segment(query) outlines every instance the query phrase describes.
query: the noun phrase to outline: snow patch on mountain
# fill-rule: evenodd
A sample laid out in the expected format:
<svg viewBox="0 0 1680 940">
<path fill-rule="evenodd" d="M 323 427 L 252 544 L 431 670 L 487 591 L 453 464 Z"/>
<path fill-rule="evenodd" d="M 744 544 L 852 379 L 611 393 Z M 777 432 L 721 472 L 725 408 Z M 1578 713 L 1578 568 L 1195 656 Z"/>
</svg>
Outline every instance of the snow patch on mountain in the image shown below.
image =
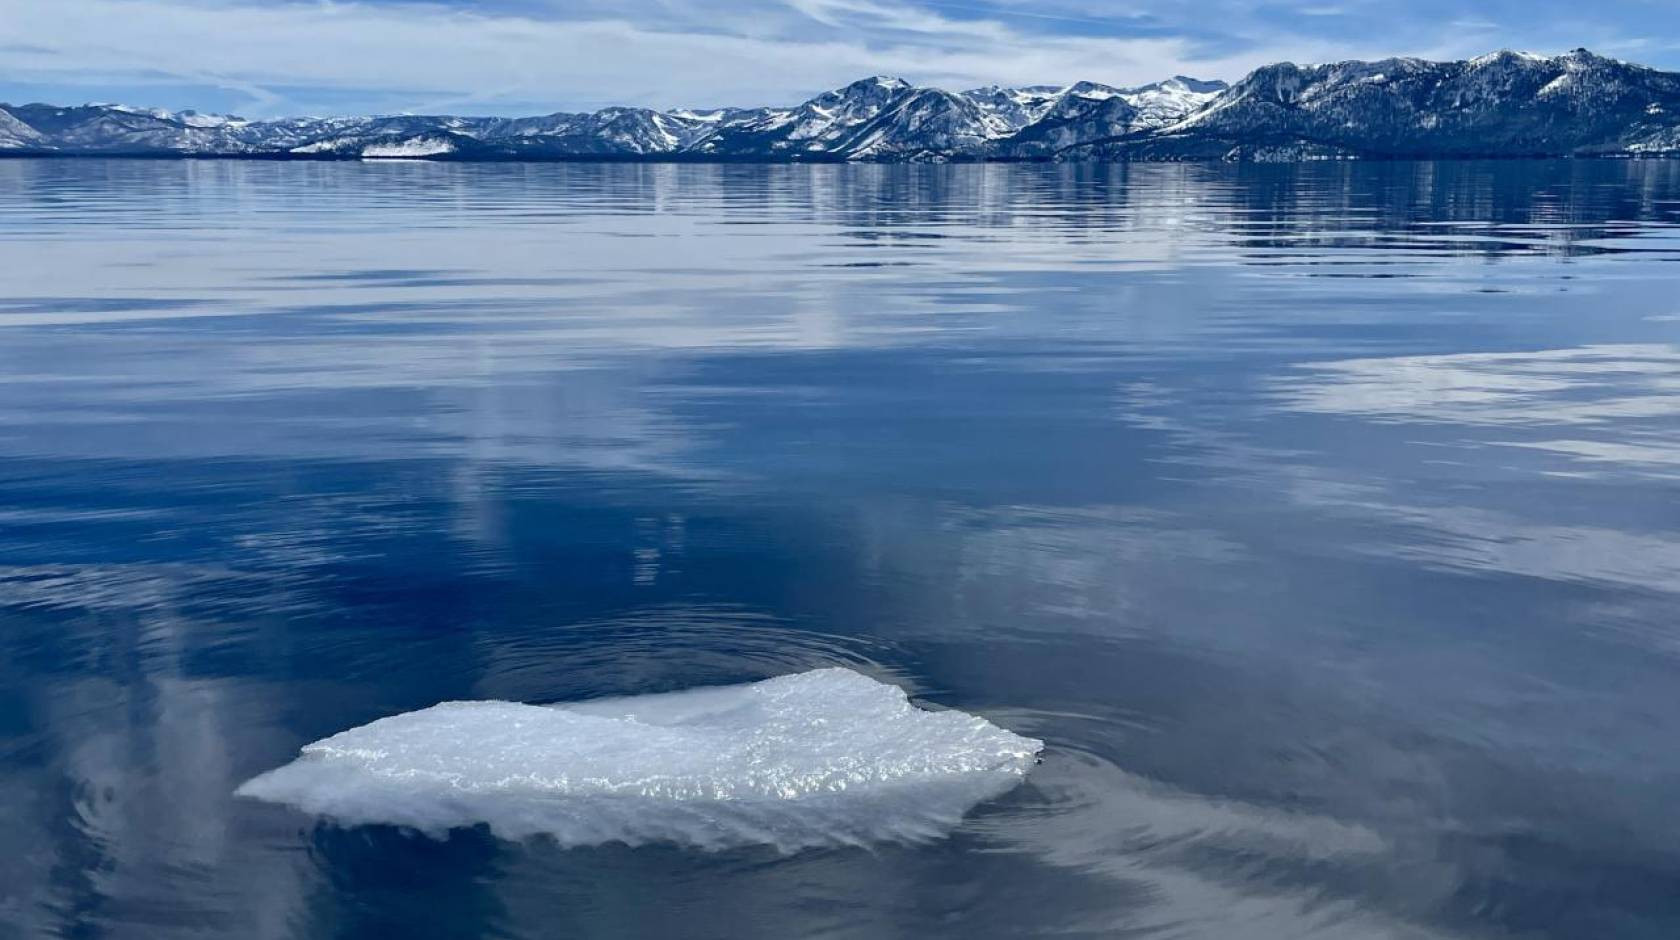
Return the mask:
<svg viewBox="0 0 1680 940">
<path fill-rule="evenodd" d="M 456 147 L 454 143 L 446 139 L 431 137 L 424 137 L 395 142 L 369 144 L 362 149 L 361 154 L 362 159 L 413 159 L 439 156 L 456 152 Z"/>
</svg>

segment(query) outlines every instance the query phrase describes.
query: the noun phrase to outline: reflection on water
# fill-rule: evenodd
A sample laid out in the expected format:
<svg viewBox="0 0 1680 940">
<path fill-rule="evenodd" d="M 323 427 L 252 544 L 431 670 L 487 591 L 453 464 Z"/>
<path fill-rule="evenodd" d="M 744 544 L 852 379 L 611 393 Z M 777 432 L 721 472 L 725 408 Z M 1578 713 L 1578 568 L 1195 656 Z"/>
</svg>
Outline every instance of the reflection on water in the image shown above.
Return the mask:
<svg viewBox="0 0 1680 940">
<path fill-rule="evenodd" d="M 1672 493 L 1680 458 L 1680 313 L 1670 284 L 1680 245 L 1680 165 L 1654 161 L 1274 167 L 957 167 L 449 166 L 1 160 L 0 165 L 0 775 L 0 925 L 28 936 L 814 936 L 1671 937 L 1680 931 L 1680 755 L 1680 530 Z M 231 793 L 308 742 L 381 717 L 465 697 L 547 702 L 745 681 L 840 664 L 1047 742 L 1043 765 L 936 845 L 796 854 L 501 842 L 480 828 L 435 841 L 387 827 L 339 828 Z"/>
</svg>

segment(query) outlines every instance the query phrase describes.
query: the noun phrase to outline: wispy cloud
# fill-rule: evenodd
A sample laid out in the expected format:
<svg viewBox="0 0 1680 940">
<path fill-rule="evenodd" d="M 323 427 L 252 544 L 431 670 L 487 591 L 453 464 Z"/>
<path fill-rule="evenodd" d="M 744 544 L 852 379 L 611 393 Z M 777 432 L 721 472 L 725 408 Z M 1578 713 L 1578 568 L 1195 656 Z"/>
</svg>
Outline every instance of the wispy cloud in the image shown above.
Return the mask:
<svg viewBox="0 0 1680 940">
<path fill-rule="evenodd" d="M 1370 30 L 1371 6 L 1360 0 L 1295 4 L 1288 19 L 1236 0 L 1208 0 L 1189 13 L 1182 7 L 1108 6 L 1072 0 L 1028 4 L 1012 0 L 750 0 L 726 4 L 688 0 L 633 0 L 612 4 L 517 0 L 260 2 L 245 0 L 0 0 L 0 26 L 12 41 L 0 49 L 0 93 L 92 97 L 122 96 L 141 103 L 185 106 L 224 103 L 260 115 L 291 111 L 464 110 L 501 113 L 624 104 L 663 106 L 789 102 L 866 74 L 886 73 L 950 87 L 1092 79 L 1126 85 L 1180 73 L 1233 79 L 1259 64 L 1283 58 L 1317 61 L 1354 56 L 1472 53 L 1465 36 L 1419 20 L 1408 29 Z M 1297 23 L 1338 24 L 1351 18 L 1364 27 L 1354 36 L 1339 35 L 1341 24 L 1304 28 Z M 173 98 L 214 91 L 216 102 L 156 100 L 164 90 Z"/>
</svg>

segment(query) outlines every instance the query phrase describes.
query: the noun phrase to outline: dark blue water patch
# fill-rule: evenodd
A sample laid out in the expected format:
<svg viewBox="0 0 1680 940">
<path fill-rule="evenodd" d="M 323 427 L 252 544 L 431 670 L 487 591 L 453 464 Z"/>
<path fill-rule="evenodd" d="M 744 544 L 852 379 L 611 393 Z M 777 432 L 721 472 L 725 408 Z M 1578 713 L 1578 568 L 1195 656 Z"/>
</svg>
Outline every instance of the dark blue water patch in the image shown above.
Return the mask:
<svg viewBox="0 0 1680 940">
<path fill-rule="evenodd" d="M 1667 161 L 1248 167 L 904 167 L 396 166 L 4 161 L 0 295 L 28 318 L 0 331 L 0 844 L 0 925 L 24 936 L 1069 936 L 1670 937 L 1680 926 L 1673 813 L 1680 521 L 1671 508 L 1680 460 L 1671 277 L 1680 177 Z M 394 825 L 346 826 L 232 794 L 321 736 L 456 698 L 554 703 L 754 680 L 841 665 L 1046 742 L 1026 782 L 930 844 L 782 853 L 502 841 L 481 825 L 434 839 Z"/>
<path fill-rule="evenodd" d="M 361 283 L 393 283 L 414 285 L 425 284 L 434 284 L 439 280 L 460 273 L 447 269 L 418 269 L 388 268 L 333 272 L 310 272 L 290 274 L 275 279 L 294 282 Z"/>
<path fill-rule="evenodd" d="M 0 298 L 0 317 L 11 315 L 119 312 L 142 311 L 170 311 L 202 307 L 213 302 L 207 299 L 138 297 L 72 297 L 54 296 L 48 299 L 18 297 L 14 298 Z"/>
</svg>

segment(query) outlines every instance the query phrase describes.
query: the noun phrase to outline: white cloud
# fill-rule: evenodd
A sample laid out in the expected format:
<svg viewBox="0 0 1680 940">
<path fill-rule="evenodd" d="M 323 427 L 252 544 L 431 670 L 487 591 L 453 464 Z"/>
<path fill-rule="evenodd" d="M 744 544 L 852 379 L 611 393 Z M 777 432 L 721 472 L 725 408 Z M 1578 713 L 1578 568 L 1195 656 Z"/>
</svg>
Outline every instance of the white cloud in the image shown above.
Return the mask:
<svg viewBox="0 0 1680 940">
<path fill-rule="evenodd" d="M 642 17 L 632 8 L 584 19 L 476 12 L 435 4 L 205 2 L 193 0 L 0 0 L 0 30 L 29 41 L 0 48 L 0 70 L 11 82 L 60 87 L 131 87 L 183 85 L 229 89 L 251 98 L 253 114 L 284 112 L 297 100 L 322 100 L 311 90 L 347 91 L 345 111 L 369 100 L 396 102 L 410 110 L 494 111 L 540 103 L 555 108 L 589 108 L 607 104 L 686 105 L 785 103 L 868 74 L 887 73 L 948 87 L 1093 79 L 1123 84 L 1150 81 L 1175 73 L 1233 77 L 1282 55 L 1327 59 L 1342 51 L 1310 42 L 1211 56 L 1185 36 L 1099 36 L 1096 28 L 1057 33 L 1024 30 L 1017 19 L 952 18 L 932 9 L 866 0 L 788 0 L 716 16 L 662 3 L 660 15 Z"/>
</svg>

